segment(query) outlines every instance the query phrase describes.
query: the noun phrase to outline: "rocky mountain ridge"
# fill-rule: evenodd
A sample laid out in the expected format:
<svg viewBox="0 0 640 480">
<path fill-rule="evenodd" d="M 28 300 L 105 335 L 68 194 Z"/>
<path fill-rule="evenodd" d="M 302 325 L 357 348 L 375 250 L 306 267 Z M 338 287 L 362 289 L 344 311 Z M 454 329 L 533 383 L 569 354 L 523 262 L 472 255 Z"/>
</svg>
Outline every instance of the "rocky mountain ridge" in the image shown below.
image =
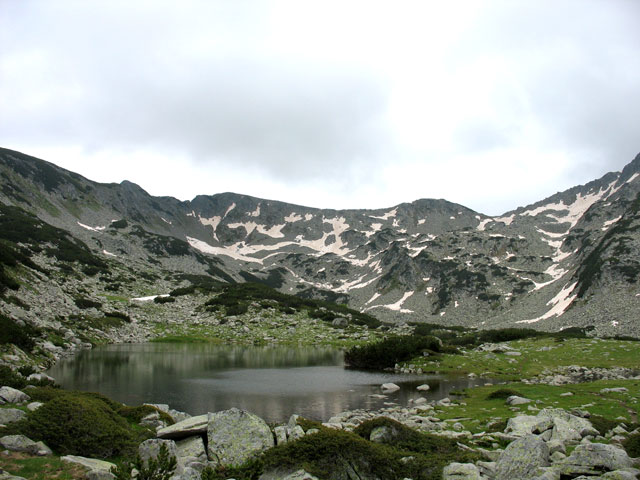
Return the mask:
<svg viewBox="0 0 640 480">
<path fill-rule="evenodd" d="M 640 155 L 621 171 L 494 218 L 447 201 L 425 199 L 377 210 L 323 210 L 230 193 L 196 197 L 184 202 L 168 197 L 152 197 L 134 183 L 99 184 L 49 163 L 14 151 L 0 148 L 0 204 L 19 207 L 83 243 L 101 261 L 130 269 L 129 278 L 104 282 L 125 284 L 132 295 L 168 293 L 160 290 L 188 284 L 190 276 L 205 276 L 224 282 L 259 281 L 287 293 L 348 303 L 351 307 L 390 322 L 419 321 L 484 328 L 514 326 L 556 330 L 571 326 L 594 326 L 598 334 L 640 336 L 636 319 L 640 310 L 638 212 L 640 205 Z M 137 293 L 135 275 L 153 275 L 164 281 L 140 282 Z M 149 291 L 155 283 L 157 291 Z"/>
</svg>

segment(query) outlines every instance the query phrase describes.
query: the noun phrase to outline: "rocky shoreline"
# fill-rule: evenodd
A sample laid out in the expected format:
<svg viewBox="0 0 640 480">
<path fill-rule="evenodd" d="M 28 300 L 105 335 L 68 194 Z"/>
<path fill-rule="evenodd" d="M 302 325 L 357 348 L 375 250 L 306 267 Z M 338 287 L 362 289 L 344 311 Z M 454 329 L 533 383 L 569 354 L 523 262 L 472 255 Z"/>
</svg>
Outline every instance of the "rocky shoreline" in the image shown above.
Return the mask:
<svg viewBox="0 0 640 480">
<path fill-rule="evenodd" d="M 552 408 L 537 409 L 531 406 L 531 415 L 519 414 L 509 419 L 504 430 L 472 434 L 455 420 L 441 420 L 437 412 L 457 405 L 448 398 L 434 402 L 421 397 L 408 407 L 387 407 L 376 411 L 362 410 L 346 411 L 322 424 L 310 426 L 297 415 L 293 415 L 286 424 L 269 426 L 264 420 L 253 414 L 236 408 L 194 416 L 173 410 L 167 405 L 152 405 L 159 411 L 144 417 L 140 423 L 156 429 L 156 437 L 142 442 L 137 450 L 144 463 L 157 458 L 163 447 L 177 462 L 171 480 L 200 480 L 205 469 L 240 465 L 275 446 L 287 444 L 318 433 L 322 430 L 351 432 L 367 421 L 383 418 L 390 419 L 413 430 L 456 440 L 460 449 L 477 454 L 480 459 L 472 463 L 451 463 L 444 468 L 442 479 L 496 480 L 521 479 L 548 480 L 598 478 L 625 480 L 636 478 L 640 474 L 639 459 L 631 459 L 620 444 L 630 435 L 639 433 L 638 429 L 631 431 L 623 420 L 605 433 L 598 431 L 589 420 L 590 414 L 585 410 L 568 411 Z M 62 460 L 82 465 L 87 468 L 86 478 L 93 480 L 112 480 L 116 478 L 110 471 L 114 465 L 102 460 L 66 455 Z M 51 450 L 41 442 L 34 442 L 19 434 L 0 437 L 2 449 L 40 455 L 51 455 Z M 259 480 L 310 480 L 318 478 L 300 468 L 276 469 L 263 472 Z M 30 402 L 28 393 L 4 387 L 0 391 L 0 403 L 38 408 Z M 372 429 L 368 440 L 379 444 L 392 442 L 396 433 L 391 425 Z M 359 465 L 349 465 L 356 476 L 339 476 L 334 478 L 369 480 L 380 478 L 359 470 Z M 0 480 L 18 480 L 22 478 L 0 472 Z M 168 425 L 159 412 L 169 415 L 176 423 Z"/>
</svg>

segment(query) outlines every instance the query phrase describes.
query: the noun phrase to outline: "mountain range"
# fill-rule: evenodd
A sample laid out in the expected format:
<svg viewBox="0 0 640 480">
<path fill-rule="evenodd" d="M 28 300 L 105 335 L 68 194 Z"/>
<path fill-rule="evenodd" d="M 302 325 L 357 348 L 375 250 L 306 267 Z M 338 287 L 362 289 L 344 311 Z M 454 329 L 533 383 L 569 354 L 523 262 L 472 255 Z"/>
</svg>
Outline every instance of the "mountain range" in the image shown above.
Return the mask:
<svg viewBox="0 0 640 480">
<path fill-rule="evenodd" d="M 196 196 L 191 202 L 150 195 L 134 183 L 107 184 L 97 183 L 45 161 L 8 149 L 0 149 L 0 240 L 3 244 L 0 312 L 15 317 L 58 317 L 72 310 L 72 298 L 128 298 L 164 294 L 204 278 L 222 282 L 258 282 L 296 296 L 339 302 L 388 322 L 424 322 L 482 328 L 526 327 L 554 331 L 570 327 L 593 327 L 596 334 L 640 336 L 640 286 L 637 282 L 640 271 L 640 154 L 622 170 L 494 218 L 446 200 L 424 199 L 376 210 L 333 210 L 312 208 L 232 193 Z M 57 285 L 48 295 L 42 293 L 49 283 Z"/>
</svg>

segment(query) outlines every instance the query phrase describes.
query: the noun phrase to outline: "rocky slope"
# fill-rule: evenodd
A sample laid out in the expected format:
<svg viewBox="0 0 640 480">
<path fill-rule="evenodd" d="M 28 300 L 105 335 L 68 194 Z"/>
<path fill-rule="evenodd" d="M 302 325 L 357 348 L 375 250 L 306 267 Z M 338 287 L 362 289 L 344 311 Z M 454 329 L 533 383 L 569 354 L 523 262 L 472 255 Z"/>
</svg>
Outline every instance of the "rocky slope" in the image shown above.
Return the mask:
<svg viewBox="0 0 640 480">
<path fill-rule="evenodd" d="M 55 270 L 61 280 L 80 283 L 87 296 L 103 297 L 108 290 L 122 298 L 163 293 L 203 276 L 224 282 L 260 281 L 287 293 L 348 303 L 351 307 L 389 321 L 422 321 L 484 328 L 514 326 L 556 330 L 570 326 L 594 326 L 599 334 L 640 336 L 637 321 L 640 302 L 638 251 L 640 238 L 637 233 L 640 183 L 640 155 L 621 171 L 494 218 L 443 200 L 420 200 L 380 210 L 322 210 L 230 193 L 197 197 L 185 203 L 169 197 L 153 197 L 133 183 L 99 184 L 34 157 L 0 148 L 0 203 L 32 213 L 43 223 L 59 229 L 74 242 L 81 242 L 93 256 L 107 265 L 108 274 L 88 276 L 83 259 L 75 261 L 74 275 Z M 8 276 L 28 283 L 43 274 L 20 262 L 21 268 L 5 267 Z M 53 264 L 50 248 L 33 254 L 41 264 Z M 39 298 L 29 298 L 24 287 L 10 294 L 37 304 Z M 16 315 L 16 302 L 7 304 L 5 295 L 2 310 Z M 50 308 L 47 315 L 61 315 Z"/>
</svg>

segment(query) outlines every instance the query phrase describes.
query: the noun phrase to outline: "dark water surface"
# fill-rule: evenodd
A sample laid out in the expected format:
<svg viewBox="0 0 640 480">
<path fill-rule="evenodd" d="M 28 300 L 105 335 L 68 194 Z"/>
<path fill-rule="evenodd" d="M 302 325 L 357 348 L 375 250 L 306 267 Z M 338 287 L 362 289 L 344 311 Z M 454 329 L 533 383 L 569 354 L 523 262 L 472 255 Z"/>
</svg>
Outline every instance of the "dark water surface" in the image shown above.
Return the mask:
<svg viewBox="0 0 640 480">
<path fill-rule="evenodd" d="M 485 383 L 485 380 L 436 375 L 414 375 L 364 371 L 343 368 L 343 352 L 332 348 L 302 347 L 248 347 L 201 344 L 175 344 L 147 343 L 104 346 L 81 352 L 74 357 L 62 360 L 47 372 L 66 389 L 99 392 L 123 403 L 134 405 L 145 403 L 167 403 L 173 408 L 195 415 L 236 407 L 248 410 L 271 422 L 282 422 L 295 412 L 311 419 L 325 421 L 342 411 L 360 408 L 376 409 L 391 404 L 406 406 L 410 399 L 424 396 L 430 399 L 440 399 L 448 396 L 449 392 Z M 371 396 L 381 394 L 380 384 L 394 382 L 402 388 L 382 399 Z M 416 387 L 424 383 L 430 384 L 430 392 L 417 392 Z"/>
</svg>

